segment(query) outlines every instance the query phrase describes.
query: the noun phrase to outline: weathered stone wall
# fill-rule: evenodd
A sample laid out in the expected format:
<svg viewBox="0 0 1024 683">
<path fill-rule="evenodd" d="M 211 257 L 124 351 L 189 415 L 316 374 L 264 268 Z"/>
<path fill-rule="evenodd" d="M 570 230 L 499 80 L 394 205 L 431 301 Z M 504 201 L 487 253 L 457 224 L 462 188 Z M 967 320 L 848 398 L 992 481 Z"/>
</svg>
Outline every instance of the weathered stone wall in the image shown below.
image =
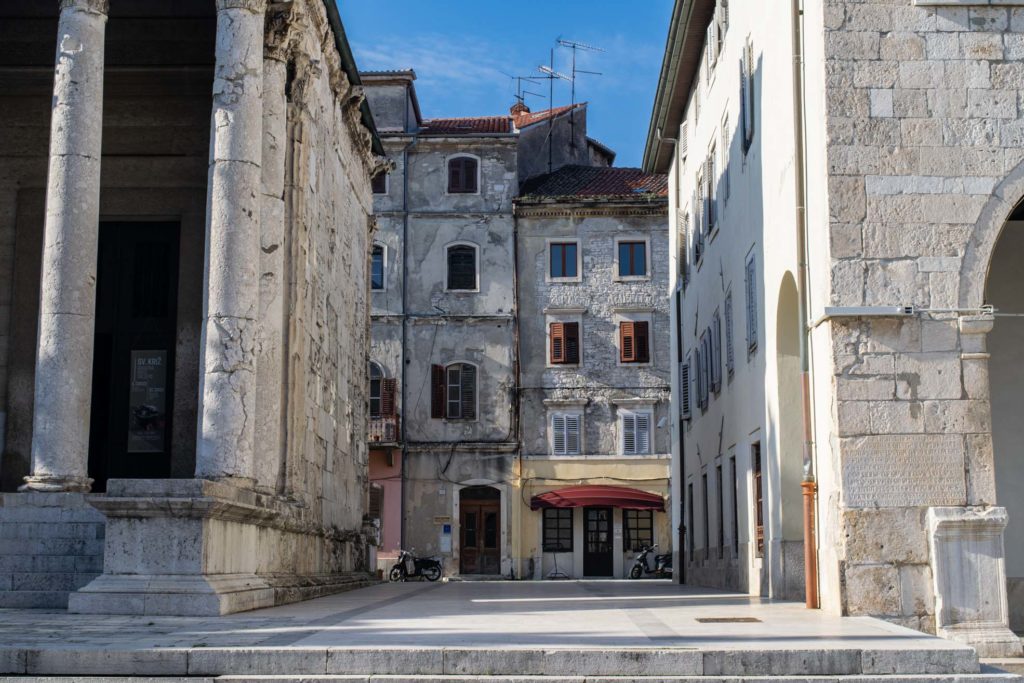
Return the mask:
<svg viewBox="0 0 1024 683">
<path fill-rule="evenodd" d="M 584 103 L 571 112 L 557 116 L 553 122 L 545 121 L 522 128 L 519 135 L 518 176 L 520 184 L 533 177 L 546 173 L 555 171 L 569 164 L 589 165 L 591 161 L 591 151 L 586 139 L 587 125 L 586 127 L 587 107 Z"/>
</svg>

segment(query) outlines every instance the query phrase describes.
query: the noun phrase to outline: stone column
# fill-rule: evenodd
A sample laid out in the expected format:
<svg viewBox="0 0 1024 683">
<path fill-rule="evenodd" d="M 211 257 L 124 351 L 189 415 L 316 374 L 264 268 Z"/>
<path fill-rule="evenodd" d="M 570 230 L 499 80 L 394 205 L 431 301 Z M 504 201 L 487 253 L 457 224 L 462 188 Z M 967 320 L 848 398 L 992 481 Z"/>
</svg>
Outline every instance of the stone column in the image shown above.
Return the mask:
<svg viewBox="0 0 1024 683">
<path fill-rule="evenodd" d="M 92 483 L 87 471 L 93 359 L 103 105 L 104 47 L 108 0 L 60 0 L 41 277 L 41 292 L 35 379 L 32 470 L 22 489 L 41 491 L 88 491 Z"/>
<path fill-rule="evenodd" d="M 216 60 L 211 127 L 211 148 L 207 216 L 207 264 L 200 390 L 201 403 L 197 449 L 196 477 L 235 480 L 243 486 L 251 486 L 255 479 L 254 463 L 256 347 L 259 289 L 261 163 L 263 109 L 262 104 L 264 36 L 266 0 L 216 0 L 217 14 Z"/>
</svg>

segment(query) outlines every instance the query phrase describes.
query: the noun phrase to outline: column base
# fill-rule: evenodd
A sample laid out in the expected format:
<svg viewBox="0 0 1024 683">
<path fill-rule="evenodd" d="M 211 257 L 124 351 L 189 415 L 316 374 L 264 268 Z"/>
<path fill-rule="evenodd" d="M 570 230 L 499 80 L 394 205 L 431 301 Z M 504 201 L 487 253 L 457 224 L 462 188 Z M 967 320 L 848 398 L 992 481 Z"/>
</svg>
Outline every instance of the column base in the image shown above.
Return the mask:
<svg viewBox="0 0 1024 683">
<path fill-rule="evenodd" d="M 300 508 L 280 499 L 218 481 L 188 480 L 110 480 L 107 495 L 90 497 L 90 502 L 107 517 L 104 574 L 69 597 L 69 611 L 80 613 L 197 616 L 220 615 L 281 604 L 342 591 L 367 584 L 365 538 L 359 531 L 341 532 L 321 527 L 308 508 Z"/>
<path fill-rule="evenodd" d="M 86 477 L 82 478 L 74 477 L 44 476 L 28 476 L 24 478 L 25 483 L 18 488 L 19 492 L 66 492 L 89 493 L 94 479 Z"/>
<path fill-rule="evenodd" d="M 1013 633 L 1007 626 L 999 624 L 971 624 L 937 628 L 937 636 L 960 642 L 971 646 L 976 650 L 980 658 L 1010 658 L 1023 656 L 1021 637 Z"/>
</svg>

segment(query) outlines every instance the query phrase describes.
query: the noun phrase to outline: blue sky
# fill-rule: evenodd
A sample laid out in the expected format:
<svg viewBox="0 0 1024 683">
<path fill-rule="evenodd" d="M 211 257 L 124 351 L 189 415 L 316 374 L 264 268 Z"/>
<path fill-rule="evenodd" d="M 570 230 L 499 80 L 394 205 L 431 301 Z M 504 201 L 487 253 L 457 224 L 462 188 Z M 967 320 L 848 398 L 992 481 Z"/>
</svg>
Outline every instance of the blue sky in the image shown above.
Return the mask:
<svg viewBox="0 0 1024 683">
<path fill-rule="evenodd" d="M 424 117 L 475 116 L 505 113 L 514 101 L 515 84 L 507 75 L 537 75 L 536 66 L 549 63 L 549 51 L 559 37 L 603 47 L 604 53 L 578 53 L 577 68 L 602 72 L 603 76 L 578 75 L 576 101 L 589 101 L 588 134 L 617 151 L 616 167 L 640 165 L 673 0 L 520 0 L 516 2 L 497 0 L 338 0 L 341 15 L 360 69 L 414 68 L 417 74 L 416 87 Z M 525 85 L 546 97 L 527 97 L 527 104 L 535 111 L 547 107 L 548 82 Z M 569 84 L 556 81 L 554 101 L 556 107 L 570 102 Z M 571 51 L 556 47 L 556 71 L 569 72 Z"/>
</svg>

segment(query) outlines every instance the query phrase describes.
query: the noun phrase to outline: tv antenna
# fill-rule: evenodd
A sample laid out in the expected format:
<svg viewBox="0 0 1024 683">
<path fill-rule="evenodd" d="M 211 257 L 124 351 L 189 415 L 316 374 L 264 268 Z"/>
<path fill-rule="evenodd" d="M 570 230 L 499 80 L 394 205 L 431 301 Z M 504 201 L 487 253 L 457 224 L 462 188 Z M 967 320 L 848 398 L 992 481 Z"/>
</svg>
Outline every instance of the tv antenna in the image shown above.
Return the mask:
<svg viewBox="0 0 1024 683">
<path fill-rule="evenodd" d="M 571 85 L 571 94 L 570 127 L 572 132 L 571 143 L 575 147 L 575 134 L 574 117 L 576 100 L 575 99 L 575 86 L 577 74 L 604 75 L 600 72 L 577 69 L 577 51 L 581 50 L 587 52 L 598 52 L 602 53 L 607 52 L 603 48 L 580 42 L 558 38 L 556 42 L 561 47 L 572 49 L 571 76 L 567 77 L 563 75 L 558 76 L 569 81 Z"/>
<path fill-rule="evenodd" d="M 541 84 L 540 80 L 531 76 L 508 76 L 512 79 L 516 81 L 516 93 L 515 98 L 520 103 L 525 104 L 525 96 L 529 95 L 543 98 L 544 95 L 527 89 L 530 85 L 524 86 L 524 82 L 531 84 Z"/>
</svg>

